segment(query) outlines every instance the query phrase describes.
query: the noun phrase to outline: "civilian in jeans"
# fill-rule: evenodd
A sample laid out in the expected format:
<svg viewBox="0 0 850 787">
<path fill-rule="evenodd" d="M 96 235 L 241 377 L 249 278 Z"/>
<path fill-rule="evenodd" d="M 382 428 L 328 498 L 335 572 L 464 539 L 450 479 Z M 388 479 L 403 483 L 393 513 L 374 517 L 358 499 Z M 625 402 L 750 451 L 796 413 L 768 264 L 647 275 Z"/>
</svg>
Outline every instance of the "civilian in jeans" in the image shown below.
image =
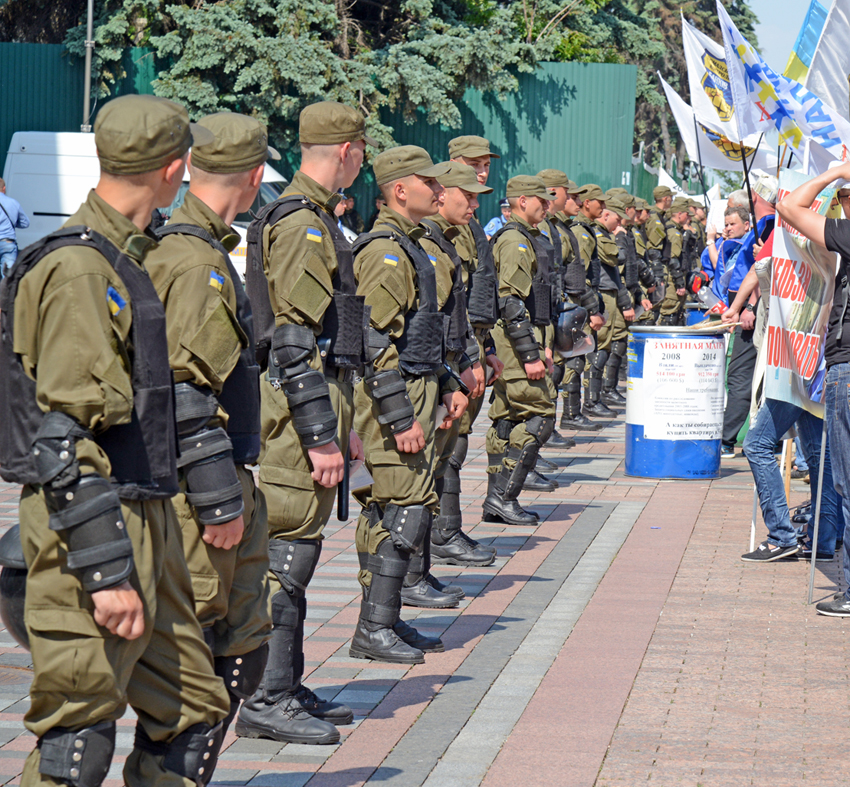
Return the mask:
<svg viewBox="0 0 850 787">
<path fill-rule="evenodd" d="M 18 250 L 15 228 L 23 229 L 29 227 L 29 219 L 17 201 L 6 195 L 5 181 L 0 177 L 0 279 L 4 278 L 16 261 Z"/>
<path fill-rule="evenodd" d="M 785 197 L 777 208 L 780 217 L 812 241 L 840 255 L 840 262 L 835 282 L 835 292 L 826 335 L 825 354 L 827 373 L 825 388 L 825 412 L 834 468 L 833 478 L 836 491 L 846 499 L 850 496 L 850 324 L 848 265 L 850 256 L 850 163 L 845 163 L 814 178 Z M 833 183 L 838 186 L 838 200 L 844 214 L 845 219 L 828 219 L 809 208 L 819 193 Z M 817 612 L 828 616 L 850 617 L 850 587 L 817 605 Z M 845 585 L 850 585 L 850 541 L 846 529 L 850 521 L 846 520 L 842 554 Z"/>
</svg>

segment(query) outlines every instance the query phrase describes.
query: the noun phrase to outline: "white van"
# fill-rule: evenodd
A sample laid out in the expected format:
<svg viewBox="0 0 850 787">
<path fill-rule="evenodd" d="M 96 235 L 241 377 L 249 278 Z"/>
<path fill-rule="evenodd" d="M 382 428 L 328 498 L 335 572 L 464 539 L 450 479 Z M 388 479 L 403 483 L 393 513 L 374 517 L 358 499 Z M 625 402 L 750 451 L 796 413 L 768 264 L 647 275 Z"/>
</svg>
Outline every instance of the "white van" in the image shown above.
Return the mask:
<svg viewBox="0 0 850 787">
<path fill-rule="evenodd" d="M 77 209 L 97 183 L 100 174 L 93 133 L 66 132 L 16 132 L 12 137 L 3 172 L 7 194 L 17 200 L 31 221 L 27 229 L 17 230 L 18 245 L 21 249 L 61 226 Z M 282 175 L 267 164 L 260 192 L 252 208 L 254 212 L 280 196 L 288 182 Z M 246 247 L 245 240 L 247 226 L 251 219 L 250 213 L 238 215 L 233 225 L 242 237 L 242 243 L 230 254 L 235 266 L 244 279 Z M 189 186 L 189 171 L 173 204 L 162 210 L 168 215 L 183 202 L 183 197 Z"/>
</svg>

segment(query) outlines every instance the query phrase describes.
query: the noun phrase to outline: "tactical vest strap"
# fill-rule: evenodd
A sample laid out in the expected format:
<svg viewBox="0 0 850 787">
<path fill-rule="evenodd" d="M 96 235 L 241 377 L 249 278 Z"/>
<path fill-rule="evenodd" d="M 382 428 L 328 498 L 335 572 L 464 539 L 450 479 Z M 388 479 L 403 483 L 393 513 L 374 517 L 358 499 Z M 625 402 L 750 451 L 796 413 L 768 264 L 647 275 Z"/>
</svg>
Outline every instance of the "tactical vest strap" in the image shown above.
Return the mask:
<svg viewBox="0 0 850 787">
<path fill-rule="evenodd" d="M 468 223 L 476 245 L 477 265 L 470 275 L 467 308 L 470 321 L 475 328 L 489 330 L 495 325 L 499 318 L 498 297 L 498 280 L 492 248 L 481 225 L 474 218 Z"/>
<path fill-rule="evenodd" d="M 470 332 L 466 303 L 466 290 L 463 278 L 462 261 L 452 243 L 447 239 L 438 224 L 426 218 L 422 223 L 426 229 L 426 236 L 438 246 L 451 260 L 454 266 L 452 291 L 442 311 L 449 316 L 449 322 L 447 340 L 447 350 L 454 352 L 463 352 L 466 348 Z"/>
<path fill-rule="evenodd" d="M 493 247 L 498 239 L 504 232 L 512 230 L 519 232 L 531 245 L 537 261 L 537 271 L 532 279 L 531 291 L 525 301 L 531 321 L 534 325 L 543 326 L 551 323 L 553 316 L 552 278 L 552 264 L 549 252 L 539 239 L 530 233 L 527 229 L 517 222 L 508 222 L 490 238 L 490 242 Z"/>
</svg>

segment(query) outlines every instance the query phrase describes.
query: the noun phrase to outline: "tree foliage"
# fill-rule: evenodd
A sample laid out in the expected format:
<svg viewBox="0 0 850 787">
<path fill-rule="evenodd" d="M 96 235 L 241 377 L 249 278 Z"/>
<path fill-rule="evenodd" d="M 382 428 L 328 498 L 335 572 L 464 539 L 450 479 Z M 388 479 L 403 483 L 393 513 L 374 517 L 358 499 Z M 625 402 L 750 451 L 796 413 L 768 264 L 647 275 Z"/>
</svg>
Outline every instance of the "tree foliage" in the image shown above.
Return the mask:
<svg viewBox="0 0 850 787">
<path fill-rule="evenodd" d="M 455 129 L 460 124 L 459 101 L 467 87 L 502 95 L 517 88 L 516 74 L 545 60 L 636 64 L 638 68 L 635 149 L 642 143 L 651 164 L 683 151 L 656 76 L 657 69 L 688 99 L 679 10 L 700 29 L 718 40 L 719 32 L 714 0 L 428 0 L 114 0 L 95 0 L 95 36 L 94 69 L 97 95 L 103 98 L 122 77 L 121 55 L 127 45 L 153 48 L 161 68 L 154 92 L 185 103 L 193 117 L 221 110 L 248 112 L 267 122 L 274 142 L 285 147 L 294 139 L 299 111 L 314 100 L 331 99 L 359 107 L 367 117 L 370 131 L 383 145 L 391 142 L 393 130 L 380 123 L 380 108 L 399 109 L 409 122 L 420 109 L 429 120 Z M 69 27 L 65 40 L 71 53 L 84 54 L 84 0 L 0 0 L 0 40 L 56 40 L 59 28 Z M 755 43 L 755 18 L 745 0 L 727 0 L 727 9 L 744 34 Z M 8 27 L 10 18 L 18 20 L 15 31 Z M 20 14 L 25 5 L 37 13 Z"/>
</svg>

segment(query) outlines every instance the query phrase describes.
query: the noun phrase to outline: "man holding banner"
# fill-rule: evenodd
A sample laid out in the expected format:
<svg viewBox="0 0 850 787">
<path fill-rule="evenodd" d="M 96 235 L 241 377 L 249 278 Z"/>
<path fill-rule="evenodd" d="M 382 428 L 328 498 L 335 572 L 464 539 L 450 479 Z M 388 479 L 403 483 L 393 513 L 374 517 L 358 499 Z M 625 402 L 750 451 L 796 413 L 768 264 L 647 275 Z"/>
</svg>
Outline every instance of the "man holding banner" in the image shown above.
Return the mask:
<svg viewBox="0 0 850 787">
<path fill-rule="evenodd" d="M 818 281 L 805 282 L 805 306 L 810 299 L 810 292 L 823 290 L 812 329 L 828 327 L 823 355 L 827 372 L 824 388 L 828 437 L 833 449 L 835 491 L 846 500 L 850 494 L 850 399 L 847 392 L 850 385 L 850 347 L 848 265 L 850 258 L 850 175 L 850 163 L 845 163 L 798 186 L 779 203 L 778 212 L 783 222 L 810 240 L 806 247 L 811 261 L 822 260 L 827 264 L 817 270 L 812 265 L 812 272 L 824 275 L 823 285 Z M 843 567 L 848 590 L 816 605 L 817 611 L 825 616 L 850 617 L 850 545 L 846 525 L 849 520 L 845 515 Z M 827 219 L 825 215 L 836 187 L 845 219 Z M 799 383 L 806 381 L 794 355 L 795 364 L 792 395 L 800 390 Z M 840 259 L 833 287 L 832 274 L 835 269 L 835 257 L 827 252 L 838 252 Z M 801 361 L 808 361 L 808 353 L 804 352 Z"/>
</svg>

